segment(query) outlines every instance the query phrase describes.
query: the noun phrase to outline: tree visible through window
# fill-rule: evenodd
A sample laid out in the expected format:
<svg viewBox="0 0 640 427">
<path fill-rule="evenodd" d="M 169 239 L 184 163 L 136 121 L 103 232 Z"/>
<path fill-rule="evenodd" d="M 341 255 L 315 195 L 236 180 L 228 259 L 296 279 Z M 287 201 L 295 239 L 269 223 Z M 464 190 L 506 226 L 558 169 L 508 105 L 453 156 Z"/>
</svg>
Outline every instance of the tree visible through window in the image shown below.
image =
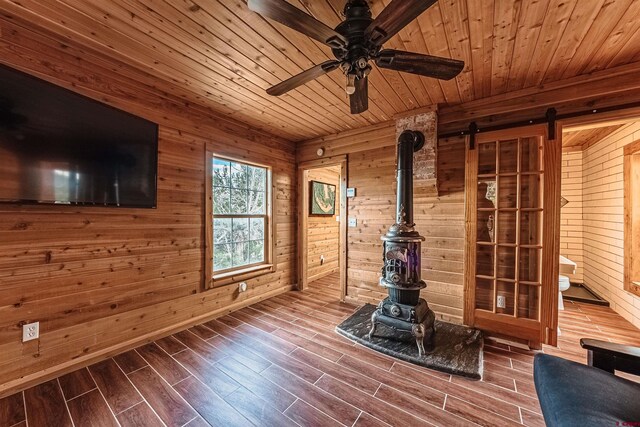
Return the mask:
<svg viewBox="0 0 640 427">
<path fill-rule="evenodd" d="M 212 173 L 213 253 L 213 272 L 218 273 L 237 268 L 261 264 L 266 262 L 266 234 L 268 218 L 268 168 L 255 166 L 214 157 Z"/>
</svg>

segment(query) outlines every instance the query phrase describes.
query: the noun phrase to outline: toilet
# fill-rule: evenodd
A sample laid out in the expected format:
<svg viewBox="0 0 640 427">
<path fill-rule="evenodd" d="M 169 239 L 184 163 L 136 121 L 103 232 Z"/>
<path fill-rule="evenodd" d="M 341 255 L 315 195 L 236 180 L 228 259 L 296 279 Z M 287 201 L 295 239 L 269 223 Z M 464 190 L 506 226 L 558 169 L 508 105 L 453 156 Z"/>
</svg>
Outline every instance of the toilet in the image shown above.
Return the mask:
<svg viewBox="0 0 640 427">
<path fill-rule="evenodd" d="M 564 310 L 564 307 L 562 293 L 563 292 L 569 289 L 570 285 L 570 281 L 569 277 L 563 275 L 559 275 L 559 287 L 558 306 L 559 310 Z"/>
</svg>

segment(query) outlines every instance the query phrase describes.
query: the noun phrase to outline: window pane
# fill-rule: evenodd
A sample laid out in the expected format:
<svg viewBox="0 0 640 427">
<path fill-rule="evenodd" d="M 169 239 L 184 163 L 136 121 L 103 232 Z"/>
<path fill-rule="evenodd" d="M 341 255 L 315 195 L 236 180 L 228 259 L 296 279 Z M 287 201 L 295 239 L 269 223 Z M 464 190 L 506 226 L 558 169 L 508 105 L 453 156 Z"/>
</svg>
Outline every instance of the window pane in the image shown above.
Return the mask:
<svg viewBox="0 0 640 427">
<path fill-rule="evenodd" d="M 521 248 L 520 252 L 519 269 L 519 280 L 525 281 L 539 283 L 541 278 L 541 250 L 537 249 L 533 249 Z"/>
<path fill-rule="evenodd" d="M 498 208 L 515 208 L 517 204 L 517 194 L 518 190 L 517 185 L 517 176 L 503 176 L 505 177 L 500 177 L 498 185 Z"/>
<path fill-rule="evenodd" d="M 533 175 L 523 175 L 521 178 L 521 208 L 542 208 L 542 175 L 535 174 Z"/>
<path fill-rule="evenodd" d="M 541 245 L 542 241 L 542 212 L 532 211 L 530 212 L 524 211 L 520 213 L 521 217 L 520 224 L 520 244 L 527 245 Z"/>
<path fill-rule="evenodd" d="M 248 199 L 247 210 L 249 214 L 265 214 L 265 193 L 258 191 L 248 191 Z"/>
<path fill-rule="evenodd" d="M 509 140 L 507 141 L 499 141 L 500 152 L 499 174 L 509 173 L 513 173 L 517 172 L 518 146 L 518 140 Z"/>
<path fill-rule="evenodd" d="M 237 189 L 231 188 L 231 205 L 230 210 L 232 214 L 247 214 L 247 203 L 248 191 L 246 190 Z"/>
<path fill-rule="evenodd" d="M 478 278 L 476 280 L 476 308 L 479 309 L 493 311 L 493 296 L 494 280 Z"/>
<path fill-rule="evenodd" d="M 230 163 L 231 162 L 213 158 L 213 185 L 220 187 L 230 187 Z"/>
<path fill-rule="evenodd" d="M 479 156 L 478 165 L 478 174 L 496 174 L 496 143 L 492 141 L 492 142 L 478 144 L 478 158 Z"/>
<path fill-rule="evenodd" d="M 262 191 L 266 191 L 266 169 L 264 168 L 248 166 L 248 189 L 253 190 Z"/>
<path fill-rule="evenodd" d="M 491 243 L 494 242 L 495 234 L 495 211 L 479 211 L 477 214 L 477 242 Z"/>
<path fill-rule="evenodd" d="M 239 189 L 247 189 L 248 166 L 241 164 L 231 162 L 231 187 Z"/>
<path fill-rule="evenodd" d="M 539 296 L 540 288 L 537 286 L 530 286 L 521 284 L 519 287 L 518 298 L 518 317 L 527 318 L 537 320 L 539 319 Z"/>
<path fill-rule="evenodd" d="M 258 241 L 253 241 L 249 242 L 249 259 L 250 263 L 256 263 L 264 261 L 264 243 L 263 239 Z"/>
<path fill-rule="evenodd" d="M 484 276 L 493 277 L 494 275 L 494 247 L 485 245 L 477 245 L 476 264 L 476 274 Z"/>
<path fill-rule="evenodd" d="M 230 200 L 231 193 L 231 189 L 224 187 L 213 187 L 213 208 L 214 214 L 227 214 L 231 213 L 231 205 L 230 207 L 231 199 Z"/>
<path fill-rule="evenodd" d="M 264 240 L 264 236 L 265 222 L 264 218 L 250 218 L 250 227 L 249 240 Z"/>
<path fill-rule="evenodd" d="M 219 245 L 214 245 L 214 251 L 213 255 L 214 265 L 214 271 L 218 271 L 227 269 L 233 267 L 232 260 L 232 246 L 229 244 L 223 244 Z"/>
<path fill-rule="evenodd" d="M 232 218 L 232 238 L 234 243 L 244 242 L 249 240 L 249 218 Z"/>
<path fill-rule="evenodd" d="M 498 216 L 498 229 L 497 242 L 499 243 L 516 244 L 516 212 L 504 211 L 500 211 L 497 216 Z"/>
<path fill-rule="evenodd" d="M 268 169 L 215 158 L 212 160 L 213 168 L 212 187 L 213 223 L 213 245 L 214 271 L 226 270 L 238 267 L 265 262 L 266 226 L 266 217 L 249 218 L 248 215 L 266 215 L 267 209 L 269 190 L 267 186 Z M 230 216 L 225 219 L 220 216 Z"/>
<path fill-rule="evenodd" d="M 502 279 L 508 279 L 515 280 L 516 247 L 511 247 L 499 246 L 497 249 L 497 264 L 496 268 L 497 278 Z"/>
<path fill-rule="evenodd" d="M 213 224 L 213 233 L 214 245 L 223 244 L 227 244 L 232 243 L 232 219 L 214 219 Z"/>
<path fill-rule="evenodd" d="M 244 242 L 233 243 L 233 266 L 236 267 L 249 264 L 248 251 L 248 242 Z"/>
<path fill-rule="evenodd" d="M 514 283 L 497 281 L 496 306 L 496 312 L 501 314 L 514 315 L 515 286 Z"/>
<path fill-rule="evenodd" d="M 542 148 L 539 137 L 530 137 L 521 139 L 521 172 L 534 172 L 542 169 Z"/>
</svg>

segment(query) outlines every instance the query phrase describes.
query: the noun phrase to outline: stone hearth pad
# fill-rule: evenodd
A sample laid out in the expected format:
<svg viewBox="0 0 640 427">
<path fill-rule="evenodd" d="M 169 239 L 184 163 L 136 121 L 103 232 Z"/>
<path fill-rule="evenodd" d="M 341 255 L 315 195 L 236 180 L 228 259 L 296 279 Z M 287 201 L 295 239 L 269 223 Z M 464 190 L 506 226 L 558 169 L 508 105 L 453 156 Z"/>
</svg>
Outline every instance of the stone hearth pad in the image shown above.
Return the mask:
<svg viewBox="0 0 640 427">
<path fill-rule="evenodd" d="M 390 356 L 418 365 L 443 372 L 475 379 L 482 379 L 482 365 L 483 337 L 481 331 L 463 326 L 436 320 L 434 345 L 427 349 L 427 354 L 422 357 L 418 357 L 418 351 L 415 341 L 410 333 L 396 331 L 382 324 L 378 324 L 375 335 L 370 341 L 368 334 L 371 327 L 371 315 L 376 307 L 370 304 L 366 304 L 335 328 L 342 335 L 363 345 Z"/>
</svg>

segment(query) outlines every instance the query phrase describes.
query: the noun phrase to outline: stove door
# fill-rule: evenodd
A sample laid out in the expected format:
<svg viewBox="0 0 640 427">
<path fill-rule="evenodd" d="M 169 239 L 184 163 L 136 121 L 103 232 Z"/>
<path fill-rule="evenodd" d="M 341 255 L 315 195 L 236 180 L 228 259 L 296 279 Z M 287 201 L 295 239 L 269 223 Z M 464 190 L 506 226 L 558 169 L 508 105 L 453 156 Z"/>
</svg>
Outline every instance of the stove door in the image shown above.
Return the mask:
<svg viewBox="0 0 640 427">
<path fill-rule="evenodd" d="M 557 296 L 558 288 L 560 173 L 561 141 L 547 139 L 547 127 L 542 125 L 478 134 L 473 148 L 467 140 L 466 212 L 465 323 L 487 331 L 527 341 L 533 348 L 543 343 L 555 345 L 557 322 Z"/>
</svg>

